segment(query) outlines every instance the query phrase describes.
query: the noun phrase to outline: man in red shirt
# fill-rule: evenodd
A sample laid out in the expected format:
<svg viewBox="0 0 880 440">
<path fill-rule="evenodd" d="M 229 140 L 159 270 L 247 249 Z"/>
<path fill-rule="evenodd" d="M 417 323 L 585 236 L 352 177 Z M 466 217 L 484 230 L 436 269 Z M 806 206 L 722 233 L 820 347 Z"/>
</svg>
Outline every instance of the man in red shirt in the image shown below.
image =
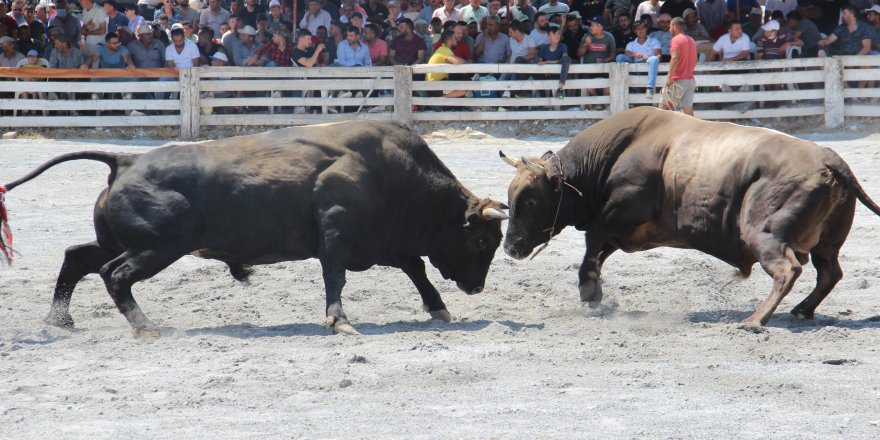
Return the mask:
<svg viewBox="0 0 880 440">
<path fill-rule="evenodd" d="M 673 110 L 682 109 L 685 114 L 693 116 L 693 99 L 695 87 L 694 70 L 697 60 L 696 44 L 693 39 L 684 33 L 686 25 L 682 18 L 676 17 L 671 21 L 670 30 L 672 37 L 670 45 L 670 52 L 671 58 L 666 85 L 661 93 L 660 109 Z"/>
</svg>

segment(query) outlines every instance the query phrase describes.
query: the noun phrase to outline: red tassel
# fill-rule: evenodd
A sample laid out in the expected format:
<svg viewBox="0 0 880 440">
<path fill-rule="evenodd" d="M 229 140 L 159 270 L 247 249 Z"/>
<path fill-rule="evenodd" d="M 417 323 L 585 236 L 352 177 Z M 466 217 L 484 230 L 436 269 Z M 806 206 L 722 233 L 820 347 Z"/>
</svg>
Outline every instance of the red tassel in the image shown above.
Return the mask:
<svg viewBox="0 0 880 440">
<path fill-rule="evenodd" d="M 13 241 L 13 235 L 8 223 L 8 217 L 5 205 L 5 194 L 7 190 L 5 186 L 0 185 L 0 255 L 6 260 L 7 264 L 11 265 L 13 258 L 13 251 L 12 247 Z"/>
</svg>

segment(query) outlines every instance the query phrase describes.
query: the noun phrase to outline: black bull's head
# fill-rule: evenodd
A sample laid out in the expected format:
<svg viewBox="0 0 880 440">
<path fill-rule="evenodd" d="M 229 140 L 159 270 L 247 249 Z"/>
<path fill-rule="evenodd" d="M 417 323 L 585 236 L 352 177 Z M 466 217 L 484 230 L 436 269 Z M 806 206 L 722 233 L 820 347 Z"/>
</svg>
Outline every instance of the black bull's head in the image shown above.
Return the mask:
<svg viewBox="0 0 880 440">
<path fill-rule="evenodd" d="M 501 221 L 509 217 L 501 209 L 507 209 L 507 205 L 487 199 L 480 199 L 471 205 L 465 214 L 464 224 L 459 223 L 450 228 L 449 236 L 439 237 L 443 242 L 438 252 L 429 256 L 429 260 L 440 272 L 444 278 L 456 281 L 458 288 L 468 294 L 476 294 L 482 291 L 489 268 L 502 237 L 501 228 Z"/>
<path fill-rule="evenodd" d="M 499 151 L 502 160 L 516 168 L 517 172 L 508 189 L 508 202 L 510 206 L 508 228 L 505 237 L 504 252 L 516 259 L 523 259 L 529 256 L 537 246 L 547 242 L 554 235 L 558 234 L 564 225 L 559 224 L 557 216 L 560 207 L 563 176 L 558 161 L 553 161 L 554 153 L 548 152 L 540 159 L 512 158 Z"/>
</svg>

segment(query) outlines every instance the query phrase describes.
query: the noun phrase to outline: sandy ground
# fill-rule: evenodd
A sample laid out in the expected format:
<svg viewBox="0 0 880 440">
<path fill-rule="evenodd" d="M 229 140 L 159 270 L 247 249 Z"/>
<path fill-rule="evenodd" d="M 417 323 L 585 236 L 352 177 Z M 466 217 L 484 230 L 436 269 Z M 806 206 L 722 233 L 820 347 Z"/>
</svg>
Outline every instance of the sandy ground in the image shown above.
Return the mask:
<svg viewBox="0 0 880 440">
<path fill-rule="evenodd" d="M 428 320 L 414 287 L 400 271 L 381 267 L 350 275 L 343 295 L 346 311 L 363 337 L 329 336 L 323 326 L 323 286 L 316 260 L 259 267 L 248 286 L 235 282 L 220 263 L 188 257 L 134 289 L 137 300 L 166 336 L 153 344 L 132 340 L 127 322 L 115 309 L 98 276 L 88 276 L 75 292 L 71 309 L 77 328 L 71 332 L 42 324 L 66 246 L 92 241 L 91 208 L 108 172 L 101 163 L 82 161 L 59 166 L 7 196 L 19 256 L 12 268 L 0 267 L 0 438 L 110 438 L 165 439 L 222 438 L 880 438 L 880 257 L 877 253 L 880 219 L 861 206 L 841 261 L 846 274 L 812 322 L 797 322 L 786 313 L 812 289 L 815 273 L 810 265 L 763 334 L 739 329 L 736 322 L 749 315 L 770 290 L 770 278 L 758 268 L 749 280 L 737 280 L 731 267 L 694 251 L 664 249 L 611 256 L 604 269 L 605 301 L 613 312 L 595 317 L 580 306 L 576 287 L 577 269 L 583 254 L 583 236 L 567 229 L 535 261 L 513 261 L 499 249 L 484 294 L 467 297 L 432 269 L 429 273 L 456 319 L 450 324 Z M 499 147 L 511 154 L 537 154 L 564 146 L 565 138 L 516 140 L 446 132 L 428 141 L 461 180 L 477 194 L 504 200 L 513 171 L 496 157 Z M 84 149 L 138 152 L 153 146 L 126 142 L 13 140 L 0 143 L 0 182 L 11 181 L 56 154 Z M 880 134 L 839 134 L 806 136 L 838 150 L 854 169 L 869 193 L 880 201 Z"/>
</svg>

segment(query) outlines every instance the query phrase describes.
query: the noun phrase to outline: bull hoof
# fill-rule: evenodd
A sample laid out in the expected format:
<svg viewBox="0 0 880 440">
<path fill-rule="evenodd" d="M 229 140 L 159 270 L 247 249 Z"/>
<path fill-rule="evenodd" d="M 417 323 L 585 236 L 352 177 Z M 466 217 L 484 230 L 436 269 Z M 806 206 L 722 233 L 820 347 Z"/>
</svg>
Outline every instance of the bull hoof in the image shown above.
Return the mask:
<svg viewBox="0 0 880 440">
<path fill-rule="evenodd" d="M 74 322 L 72 316 L 68 313 L 61 313 L 51 312 L 43 319 L 46 324 L 58 327 L 70 329 L 74 327 Z"/>
<path fill-rule="evenodd" d="M 349 322 L 345 321 L 338 321 L 335 317 L 331 316 L 327 316 L 326 323 L 332 334 L 355 335 L 361 335 Z"/>
<path fill-rule="evenodd" d="M 452 317 L 450 313 L 445 309 L 441 309 L 443 310 L 428 311 L 432 319 L 439 320 L 449 323 L 452 322 Z"/>
<path fill-rule="evenodd" d="M 603 298 L 603 294 L 601 284 L 598 280 L 588 280 L 579 286 L 580 297 L 582 302 L 593 308 L 597 307 Z"/>
<path fill-rule="evenodd" d="M 132 334 L 135 339 L 139 339 L 147 342 L 151 342 L 157 340 L 161 337 L 161 333 L 158 327 L 132 327 Z"/>
<path fill-rule="evenodd" d="M 812 312 L 808 312 L 804 310 L 797 307 L 789 312 L 799 320 L 810 320 L 814 319 L 814 313 Z"/>
</svg>

